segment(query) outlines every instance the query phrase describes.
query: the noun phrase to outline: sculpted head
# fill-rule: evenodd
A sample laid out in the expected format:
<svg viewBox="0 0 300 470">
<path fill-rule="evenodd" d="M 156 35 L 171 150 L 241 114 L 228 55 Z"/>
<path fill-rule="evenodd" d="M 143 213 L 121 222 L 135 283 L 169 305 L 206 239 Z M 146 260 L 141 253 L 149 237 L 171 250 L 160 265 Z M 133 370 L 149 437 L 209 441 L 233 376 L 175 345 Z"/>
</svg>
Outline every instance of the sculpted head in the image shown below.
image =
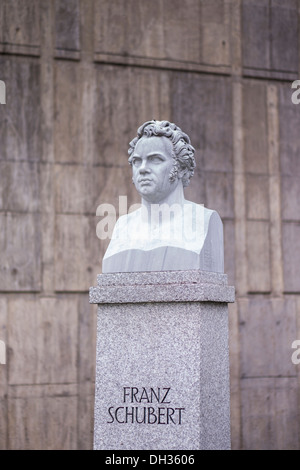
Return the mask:
<svg viewBox="0 0 300 470">
<path fill-rule="evenodd" d="M 130 156 L 128 160 L 133 169 L 133 181 L 140 195 L 151 202 L 158 202 L 163 199 L 181 182 L 183 187 L 188 186 L 190 180 L 194 173 L 195 164 L 194 151 L 189 138 L 179 127 L 174 124 L 167 121 L 157 121 L 153 120 L 147 122 L 140 126 L 137 132 L 137 136 L 129 143 L 130 147 L 128 151 Z"/>
</svg>

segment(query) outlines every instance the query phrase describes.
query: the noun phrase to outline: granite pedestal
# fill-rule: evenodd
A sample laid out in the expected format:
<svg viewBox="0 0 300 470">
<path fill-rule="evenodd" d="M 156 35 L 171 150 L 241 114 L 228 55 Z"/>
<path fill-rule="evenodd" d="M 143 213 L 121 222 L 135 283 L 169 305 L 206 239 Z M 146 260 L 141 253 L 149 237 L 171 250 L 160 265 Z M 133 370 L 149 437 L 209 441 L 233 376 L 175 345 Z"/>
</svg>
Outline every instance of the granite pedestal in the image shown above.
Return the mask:
<svg viewBox="0 0 300 470">
<path fill-rule="evenodd" d="M 144 450 L 230 449 L 230 404 L 229 381 L 228 326 L 228 302 L 234 302 L 234 288 L 227 285 L 227 275 L 195 270 L 185 271 L 173 271 L 102 274 L 98 276 L 98 286 L 90 288 L 90 302 L 98 304 L 96 380 L 94 449 L 117 450 L 125 449 Z"/>
</svg>

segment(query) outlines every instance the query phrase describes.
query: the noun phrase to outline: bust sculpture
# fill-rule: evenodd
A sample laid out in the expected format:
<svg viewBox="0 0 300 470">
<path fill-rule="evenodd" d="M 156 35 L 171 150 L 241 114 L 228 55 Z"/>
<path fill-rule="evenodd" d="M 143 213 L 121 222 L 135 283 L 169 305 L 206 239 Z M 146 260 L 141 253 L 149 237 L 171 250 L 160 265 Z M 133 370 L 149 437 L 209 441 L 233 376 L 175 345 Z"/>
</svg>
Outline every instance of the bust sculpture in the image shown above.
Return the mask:
<svg viewBox="0 0 300 470">
<path fill-rule="evenodd" d="M 144 123 L 137 131 L 137 135 L 130 143 L 128 160 L 132 168 L 133 182 L 141 198 L 141 208 L 119 218 L 116 223 L 110 243 L 103 259 L 102 273 L 115 272 L 160 271 L 200 269 L 205 271 L 224 272 L 223 229 L 223 224 L 217 212 L 206 208 L 202 205 L 184 199 L 184 189 L 189 183 L 196 165 L 194 155 L 195 150 L 191 144 L 189 136 L 173 123 L 153 120 Z"/>
</svg>

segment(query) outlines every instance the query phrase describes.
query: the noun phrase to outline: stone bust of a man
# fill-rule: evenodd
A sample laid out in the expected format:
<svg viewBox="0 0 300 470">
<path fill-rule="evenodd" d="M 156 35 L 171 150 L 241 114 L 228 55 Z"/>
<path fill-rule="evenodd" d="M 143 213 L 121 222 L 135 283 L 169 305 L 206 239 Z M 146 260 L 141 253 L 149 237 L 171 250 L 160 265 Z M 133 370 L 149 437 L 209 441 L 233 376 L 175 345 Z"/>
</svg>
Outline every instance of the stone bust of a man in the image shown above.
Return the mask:
<svg viewBox="0 0 300 470">
<path fill-rule="evenodd" d="M 167 121 L 157 121 L 153 120 L 144 123 L 137 131 L 137 135 L 130 143 L 128 160 L 132 168 L 133 182 L 141 198 L 141 208 L 119 218 L 115 226 L 110 243 L 103 259 L 102 272 L 167 271 L 197 269 L 216 272 L 224 272 L 223 236 L 223 224 L 217 212 L 185 199 L 184 190 L 194 173 L 195 164 L 194 151 L 190 139 L 178 126 Z"/>
</svg>

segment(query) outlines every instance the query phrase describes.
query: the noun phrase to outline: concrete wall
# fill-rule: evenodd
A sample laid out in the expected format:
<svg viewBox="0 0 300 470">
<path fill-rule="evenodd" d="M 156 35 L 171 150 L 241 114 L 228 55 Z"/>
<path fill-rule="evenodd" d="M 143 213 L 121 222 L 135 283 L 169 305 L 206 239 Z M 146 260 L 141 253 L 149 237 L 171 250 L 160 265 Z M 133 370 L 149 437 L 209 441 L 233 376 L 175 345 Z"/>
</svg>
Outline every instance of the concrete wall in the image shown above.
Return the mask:
<svg viewBox="0 0 300 470">
<path fill-rule="evenodd" d="M 96 208 L 102 201 L 118 205 L 118 195 L 128 195 L 128 205 L 137 201 L 127 160 L 127 147 L 140 123 L 153 118 L 174 121 L 190 135 L 197 152 L 197 169 L 186 196 L 220 212 L 225 228 L 225 269 L 237 290 L 237 302 L 230 307 L 232 420 L 232 448 L 237 449 L 300 449 L 299 392 L 300 365 L 292 364 L 292 342 L 300 337 L 300 107 L 291 102 L 291 83 L 299 77 L 299 20 L 300 2 L 296 0 L 96 0 L 1 0 L 0 5 L 0 79 L 6 83 L 6 104 L 0 105 L 0 337 L 7 345 L 7 364 L 0 366 L 0 449 L 88 449 L 92 447 L 95 349 L 95 307 L 88 304 L 87 288 L 95 284 L 107 242 L 101 243 L 96 236 Z"/>
</svg>

